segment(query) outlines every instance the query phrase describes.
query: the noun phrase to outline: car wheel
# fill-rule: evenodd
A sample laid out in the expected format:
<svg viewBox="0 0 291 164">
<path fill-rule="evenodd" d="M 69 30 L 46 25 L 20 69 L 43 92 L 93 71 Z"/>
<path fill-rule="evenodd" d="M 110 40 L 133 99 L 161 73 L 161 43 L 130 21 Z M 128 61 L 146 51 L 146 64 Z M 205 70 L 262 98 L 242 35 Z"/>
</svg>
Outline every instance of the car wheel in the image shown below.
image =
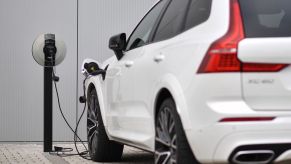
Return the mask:
<svg viewBox="0 0 291 164">
<path fill-rule="evenodd" d="M 156 128 L 155 149 L 155 164 L 177 164 L 198 164 L 198 163 L 193 154 L 190 148 L 183 129 L 178 113 L 177 113 L 175 104 L 172 99 L 166 99 L 162 104 L 156 117 L 155 130 Z"/>
<path fill-rule="evenodd" d="M 105 129 L 102 119 L 96 90 L 94 88 L 88 95 L 88 102 L 87 123 L 87 131 L 88 147 L 90 156 L 93 161 L 102 162 L 117 161 L 121 160 L 122 155 L 123 151 L 123 145 L 109 140 L 107 135 Z"/>
</svg>

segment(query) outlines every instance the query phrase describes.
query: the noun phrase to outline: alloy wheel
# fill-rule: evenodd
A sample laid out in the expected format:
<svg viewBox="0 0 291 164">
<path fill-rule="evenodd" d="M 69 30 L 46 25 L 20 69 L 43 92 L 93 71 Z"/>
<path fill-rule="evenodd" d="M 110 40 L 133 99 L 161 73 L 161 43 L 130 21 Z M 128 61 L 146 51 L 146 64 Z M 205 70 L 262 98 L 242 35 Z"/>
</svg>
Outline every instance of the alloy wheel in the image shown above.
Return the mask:
<svg viewBox="0 0 291 164">
<path fill-rule="evenodd" d="M 175 122 L 172 112 L 171 114 L 171 109 L 167 107 L 161 109 L 158 114 L 156 124 L 156 136 L 155 141 L 156 139 L 155 152 L 155 164 L 176 164 L 177 162 L 177 136 L 175 128 Z"/>
<path fill-rule="evenodd" d="M 98 121 L 98 116 L 97 107 L 98 105 L 96 92 L 91 92 L 91 94 L 88 103 L 87 121 L 87 132 L 88 146 L 90 153 L 91 154 L 95 154 L 96 149 L 98 141 L 98 136 L 97 138 L 99 124 Z"/>
</svg>

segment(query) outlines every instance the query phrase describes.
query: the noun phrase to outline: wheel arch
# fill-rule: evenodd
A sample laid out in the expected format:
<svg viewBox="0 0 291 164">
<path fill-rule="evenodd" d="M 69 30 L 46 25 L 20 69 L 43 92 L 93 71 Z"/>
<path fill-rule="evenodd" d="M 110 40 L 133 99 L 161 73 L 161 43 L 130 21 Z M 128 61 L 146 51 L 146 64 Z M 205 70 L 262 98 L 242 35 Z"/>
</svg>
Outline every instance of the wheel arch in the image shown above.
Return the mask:
<svg viewBox="0 0 291 164">
<path fill-rule="evenodd" d="M 155 119 L 160 106 L 163 101 L 168 98 L 172 98 L 175 103 L 176 107 L 176 109 L 182 122 L 185 131 L 192 128 L 188 112 L 189 109 L 188 109 L 185 97 L 184 98 L 183 90 L 178 80 L 179 79 L 176 79 L 174 75 L 167 74 L 159 82 L 155 90 L 157 91 L 154 96 L 153 105 L 154 113 L 153 111 L 154 116 L 154 120 Z"/>
<path fill-rule="evenodd" d="M 171 98 L 175 101 L 174 102 L 176 101 L 174 100 L 172 95 L 168 89 L 166 88 L 162 88 L 158 93 L 155 100 L 154 107 L 154 115 L 155 113 L 154 117 L 156 120 L 156 117 L 159 111 L 161 104 L 162 106 L 163 101 L 167 99 L 167 98 Z"/>
</svg>

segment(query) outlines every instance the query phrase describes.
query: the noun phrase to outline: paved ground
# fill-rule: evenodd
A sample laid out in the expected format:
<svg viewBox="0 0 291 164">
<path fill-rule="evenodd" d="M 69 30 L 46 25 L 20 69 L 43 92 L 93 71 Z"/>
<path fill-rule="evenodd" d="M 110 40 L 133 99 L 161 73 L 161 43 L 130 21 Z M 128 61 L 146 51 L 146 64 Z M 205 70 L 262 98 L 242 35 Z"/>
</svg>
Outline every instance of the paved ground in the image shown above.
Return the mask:
<svg viewBox="0 0 291 164">
<path fill-rule="evenodd" d="M 17 163 L 26 164 L 80 164 L 78 163 L 85 164 L 96 164 L 98 163 L 88 160 L 86 160 L 78 156 L 61 157 L 47 153 L 43 153 L 42 150 L 43 148 L 41 144 L 0 144 L 0 164 L 19 164 Z M 149 164 L 153 163 L 153 154 L 129 147 L 125 147 L 124 153 L 121 162 L 117 162 L 113 164 L 122 164 L 137 163 L 140 164 Z M 62 144 L 56 146 L 69 147 L 75 147 L 71 144 Z M 81 148 L 81 145 L 78 146 Z M 73 153 L 75 152 L 70 152 Z"/>
</svg>

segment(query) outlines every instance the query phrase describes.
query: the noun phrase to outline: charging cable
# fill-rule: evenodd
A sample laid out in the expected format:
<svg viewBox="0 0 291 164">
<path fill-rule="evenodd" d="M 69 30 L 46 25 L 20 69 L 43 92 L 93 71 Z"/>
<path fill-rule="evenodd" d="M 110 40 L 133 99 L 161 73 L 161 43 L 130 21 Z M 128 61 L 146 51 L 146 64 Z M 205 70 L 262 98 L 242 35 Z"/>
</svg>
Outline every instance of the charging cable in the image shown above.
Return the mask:
<svg viewBox="0 0 291 164">
<path fill-rule="evenodd" d="M 59 94 L 56 82 L 57 81 L 60 79 L 55 75 L 55 68 L 53 71 L 53 77 L 54 81 L 53 82 L 54 84 L 57 97 L 58 105 L 60 113 L 66 124 L 69 128 L 74 134 L 74 145 L 77 152 L 77 154 L 68 154 L 68 152 L 72 152 L 74 150 L 71 148 L 66 148 L 54 146 L 54 151 L 52 152 L 50 152 L 50 154 L 57 155 L 62 157 L 79 155 L 81 157 L 85 159 L 90 160 L 89 152 L 86 146 L 82 140 L 77 133 L 80 122 L 85 112 L 87 104 L 86 100 L 85 103 L 82 113 L 77 122 L 76 127 L 74 130 L 67 120 L 64 114 L 61 106 Z M 77 142 L 80 141 L 85 149 L 85 151 L 80 152 L 77 146 Z M 85 82 L 87 78 L 85 78 L 83 82 L 83 91 L 85 97 Z"/>
</svg>

